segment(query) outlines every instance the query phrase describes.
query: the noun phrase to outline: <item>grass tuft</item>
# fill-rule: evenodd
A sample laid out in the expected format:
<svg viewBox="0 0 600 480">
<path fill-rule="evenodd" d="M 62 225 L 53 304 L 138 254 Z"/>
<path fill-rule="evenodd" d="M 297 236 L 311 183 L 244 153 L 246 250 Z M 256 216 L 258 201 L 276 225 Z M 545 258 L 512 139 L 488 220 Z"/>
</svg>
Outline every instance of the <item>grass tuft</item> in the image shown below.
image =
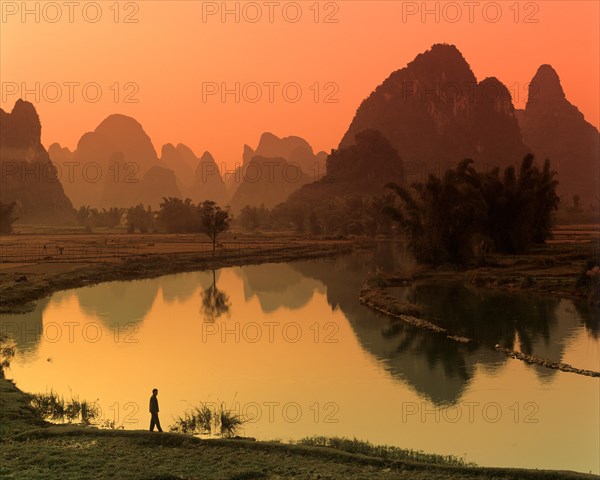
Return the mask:
<svg viewBox="0 0 600 480">
<path fill-rule="evenodd" d="M 175 423 L 169 427 L 170 432 L 197 435 L 206 435 L 217 434 L 224 438 L 230 438 L 236 435 L 246 421 L 241 415 L 225 408 L 222 403 L 219 408 L 213 407 L 212 409 L 206 404 L 200 402 L 200 405 L 187 410 L 183 415 L 176 418 Z"/>
<path fill-rule="evenodd" d="M 301 445 L 334 448 L 345 452 L 362 455 L 381 458 L 385 460 L 406 461 L 416 462 L 437 465 L 443 465 L 459 467 L 476 467 L 476 463 L 468 462 L 463 458 L 450 455 L 442 455 L 426 453 L 420 450 L 404 449 L 397 447 L 385 445 L 374 445 L 367 441 L 362 441 L 355 438 L 351 439 L 343 437 L 335 437 L 313 436 L 302 439 L 294 443 Z"/>
<path fill-rule="evenodd" d="M 52 390 L 49 393 L 32 395 L 31 404 L 35 411 L 44 419 L 55 422 L 69 423 L 78 422 L 87 425 L 89 425 L 98 418 L 100 412 L 97 406 L 84 400 L 80 401 L 78 397 L 72 397 L 69 401 Z"/>
</svg>

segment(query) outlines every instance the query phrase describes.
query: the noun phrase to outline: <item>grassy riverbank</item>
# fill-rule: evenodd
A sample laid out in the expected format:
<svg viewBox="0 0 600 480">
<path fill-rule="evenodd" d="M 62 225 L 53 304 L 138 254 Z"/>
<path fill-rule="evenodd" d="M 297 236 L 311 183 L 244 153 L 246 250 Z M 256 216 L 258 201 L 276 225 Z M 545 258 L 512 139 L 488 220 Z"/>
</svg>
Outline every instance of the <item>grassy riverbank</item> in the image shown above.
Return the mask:
<svg viewBox="0 0 600 480">
<path fill-rule="evenodd" d="M 578 242 L 553 243 L 534 247 L 529 253 L 517 255 L 505 255 L 491 254 L 479 265 L 459 270 L 450 267 L 424 268 L 413 275 L 413 280 L 429 279 L 458 281 L 484 288 L 494 288 L 512 291 L 524 291 L 570 297 L 586 297 L 587 293 L 576 284 L 583 271 L 587 261 L 599 258 L 600 253 L 598 240 Z"/>
<path fill-rule="evenodd" d="M 181 272 L 269 262 L 282 262 L 337 255 L 372 246 L 374 242 L 366 240 L 336 240 L 308 239 L 291 235 L 283 236 L 227 236 L 213 258 L 206 244 L 189 235 L 138 235 L 114 234 L 110 235 L 43 235 L 2 237 L 0 244 L 0 313 L 22 313 L 32 310 L 36 301 L 56 291 L 109 281 L 140 279 Z M 588 238 L 575 242 L 572 234 L 565 242 L 538 246 L 526 255 L 488 255 L 482 264 L 459 270 L 450 266 L 433 267 L 421 266 L 416 269 L 411 279 L 457 280 L 487 288 L 499 288 L 512 291 L 523 290 L 544 294 L 585 297 L 586 293 L 575 285 L 587 260 L 598 257 L 598 240 Z M 62 247 L 61 254 L 56 253 Z"/>
<path fill-rule="evenodd" d="M 20 250 L 15 247 L 4 249 L 12 253 L 12 257 L 6 257 L 0 272 L 0 313 L 23 313 L 33 310 L 35 301 L 58 291 L 111 281 L 140 279 L 190 271 L 216 269 L 231 266 L 255 264 L 267 262 L 283 262 L 339 255 L 361 247 L 360 243 L 344 240 L 330 240 L 312 241 L 304 239 L 284 238 L 277 241 L 256 238 L 226 243 L 213 255 L 204 244 L 197 244 L 184 236 L 160 236 L 144 237 L 118 236 L 109 240 L 108 247 L 98 246 L 91 248 L 89 236 L 56 240 L 52 243 L 63 245 L 63 256 L 67 257 L 70 248 L 79 255 L 72 261 L 64 261 L 60 254 L 39 258 L 30 253 L 39 249 L 40 242 L 28 245 Z M 29 259 L 24 262 L 18 259 L 29 254 Z M 68 241 L 78 246 L 69 246 Z M 11 237 L 12 242 L 20 241 Z M 113 246 L 120 241 L 118 248 Z"/>
<path fill-rule="evenodd" d="M 315 480 L 319 479 L 376 480 L 413 479 L 417 480 L 568 479 L 590 479 L 599 477 L 571 472 L 470 467 L 457 467 L 410 461 L 404 461 L 378 456 L 379 448 L 345 451 L 339 448 L 233 439 L 216 439 L 204 440 L 181 434 L 99 429 L 88 427 L 46 425 L 29 406 L 29 397 L 6 379 L 0 380 L 0 478 L 37 480 L 54 479 L 85 480 L 94 479 L 134 479 L 271 480 L 282 479 Z M 338 444 L 321 440 L 316 444 Z"/>
</svg>

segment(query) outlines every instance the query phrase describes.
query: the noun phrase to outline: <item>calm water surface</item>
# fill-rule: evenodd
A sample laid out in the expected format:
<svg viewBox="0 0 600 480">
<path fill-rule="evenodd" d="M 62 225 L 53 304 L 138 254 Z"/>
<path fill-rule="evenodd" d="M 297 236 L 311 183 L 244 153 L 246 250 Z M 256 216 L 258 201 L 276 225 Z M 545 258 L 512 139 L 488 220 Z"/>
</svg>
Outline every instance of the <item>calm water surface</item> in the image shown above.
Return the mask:
<svg viewBox="0 0 600 480">
<path fill-rule="evenodd" d="M 104 418 L 130 429 L 148 428 L 147 404 L 152 388 L 158 387 L 163 428 L 198 401 L 221 403 L 250 417 L 242 433 L 260 439 L 294 439 L 314 435 L 340 435 L 436 453 L 462 456 L 481 465 L 561 469 L 600 473 L 599 380 L 524 364 L 484 347 L 465 347 L 401 324 L 395 325 L 358 304 L 357 293 L 368 272 L 377 264 L 391 271 L 410 267 L 401 246 L 383 243 L 375 253 L 354 254 L 333 259 L 229 268 L 167 276 L 148 280 L 109 283 L 60 292 L 40 302 L 34 313 L 1 316 L 2 330 L 13 333 L 18 349 L 9 374 L 27 392 L 53 391 L 98 402 Z M 428 284 L 395 289 L 394 294 L 423 305 L 428 316 L 455 332 L 481 339 L 487 345 L 502 345 L 583 368 L 600 370 L 598 318 L 584 306 L 560 299 L 492 293 L 456 285 Z"/>
</svg>

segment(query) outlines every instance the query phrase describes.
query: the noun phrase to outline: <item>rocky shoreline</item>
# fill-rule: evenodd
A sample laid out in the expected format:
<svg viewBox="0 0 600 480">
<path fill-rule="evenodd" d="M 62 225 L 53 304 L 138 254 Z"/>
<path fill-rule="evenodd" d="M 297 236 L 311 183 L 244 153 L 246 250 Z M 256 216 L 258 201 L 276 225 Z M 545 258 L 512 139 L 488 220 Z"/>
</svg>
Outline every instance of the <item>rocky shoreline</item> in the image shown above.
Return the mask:
<svg viewBox="0 0 600 480">
<path fill-rule="evenodd" d="M 457 335 L 425 319 L 415 317 L 421 312 L 419 306 L 411 303 L 401 302 L 386 292 L 386 287 L 406 285 L 408 280 L 395 277 L 387 277 L 384 281 L 388 286 L 373 286 L 366 283 L 358 294 L 360 303 L 395 320 L 401 321 L 407 324 L 442 336 L 456 343 L 486 346 L 485 344 L 475 339 Z M 498 345 L 488 347 L 509 357 L 527 363 L 565 372 L 599 378 L 600 372 L 577 368 L 567 364 L 546 359 L 505 348 Z"/>
</svg>

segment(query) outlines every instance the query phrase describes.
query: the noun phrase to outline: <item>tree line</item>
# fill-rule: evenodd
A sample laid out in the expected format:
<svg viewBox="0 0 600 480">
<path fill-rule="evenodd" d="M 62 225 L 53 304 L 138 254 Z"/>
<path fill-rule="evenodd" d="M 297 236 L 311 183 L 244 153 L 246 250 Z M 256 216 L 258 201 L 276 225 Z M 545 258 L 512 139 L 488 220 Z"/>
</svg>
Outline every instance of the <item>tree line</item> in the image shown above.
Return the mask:
<svg viewBox="0 0 600 480">
<path fill-rule="evenodd" d="M 443 263 L 466 264 L 478 254 L 483 260 L 487 251 L 516 254 L 525 252 L 533 245 L 551 238 L 553 222 L 553 212 L 558 208 L 559 198 L 556 193 L 557 181 L 547 159 L 541 169 L 535 165 L 533 155 L 527 155 L 522 161 L 518 172 L 512 165 L 502 170 L 497 167 L 487 172 L 478 172 L 472 167 L 473 161 L 468 159 L 461 162 L 456 168 L 448 170 L 442 178 L 431 175 L 425 183 L 417 183 L 408 188 L 392 183 L 386 186 L 395 191 L 400 201 L 400 205 L 385 207 L 384 212 L 397 222 L 406 235 L 411 250 L 417 260 L 423 263 L 439 264 Z"/>
<path fill-rule="evenodd" d="M 143 233 L 162 231 L 169 233 L 204 233 L 211 239 L 214 254 L 218 235 L 228 230 L 233 217 L 228 208 L 222 208 L 213 201 L 205 201 L 196 205 L 189 198 L 184 200 L 178 198 L 170 197 L 163 200 L 158 211 L 153 211 L 150 206 L 146 207 L 142 204 L 127 209 L 114 207 L 100 210 L 86 206 L 80 207 L 76 215 L 78 224 L 86 227 L 89 231 L 93 227 L 114 227 L 125 223 L 128 233 L 138 232 Z"/>
<path fill-rule="evenodd" d="M 352 194 L 342 197 L 331 197 L 316 205 L 305 203 L 289 201 L 276 206 L 272 209 L 247 205 L 241 211 L 236 219 L 239 225 L 247 231 L 272 230 L 276 231 L 291 230 L 301 234 L 336 236 L 346 236 L 350 235 L 374 237 L 378 235 L 390 235 L 392 230 L 392 219 L 383 212 L 384 207 L 394 205 L 394 195 L 389 193 L 367 197 Z"/>
<path fill-rule="evenodd" d="M 312 235 L 352 235 L 373 237 L 392 233 L 394 224 L 405 234 L 411 250 L 418 262 L 433 264 L 449 263 L 463 265 L 477 258 L 482 262 L 489 251 L 513 254 L 526 252 L 532 245 L 542 243 L 551 238 L 554 212 L 558 208 L 559 198 L 556 192 L 558 182 L 548 160 L 539 168 L 535 165 L 533 155 L 526 155 L 517 170 L 513 165 L 502 170 L 497 167 L 485 172 L 475 170 L 472 160 L 466 159 L 454 168 L 447 170 L 441 178 L 431 174 L 426 182 L 416 183 L 409 187 L 392 183 L 385 186 L 395 193 L 363 197 L 356 195 L 329 198 L 317 205 L 288 202 L 279 205 L 270 210 L 264 207 L 245 206 L 238 216 L 238 223 L 248 231 L 293 229 L 299 233 L 308 233 Z"/>
<path fill-rule="evenodd" d="M 464 160 L 455 168 L 450 169 L 441 177 L 430 175 L 427 181 L 407 187 L 393 183 L 386 185 L 393 192 L 367 197 L 356 195 L 328 198 L 317 204 L 288 201 L 271 209 L 253 206 L 244 207 L 236 220 L 247 231 L 268 230 L 292 230 L 313 235 L 352 235 L 373 237 L 392 233 L 394 224 L 405 233 L 409 246 L 418 262 L 434 264 L 465 264 L 477 257 L 483 261 L 487 252 L 494 250 L 501 253 L 523 253 L 536 243 L 542 243 L 551 236 L 554 212 L 558 207 L 556 172 L 552 171 L 548 160 L 541 169 L 536 166 L 532 155 L 527 155 L 522 161 L 519 169 L 510 166 L 502 170 L 498 167 L 486 172 L 475 171 L 472 160 Z M 228 230 L 233 217 L 228 208 L 222 208 L 212 201 L 195 204 L 189 199 L 170 198 L 163 198 L 158 212 L 138 204 L 127 209 L 115 208 L 98 210 L 87 206 L 81 207 L 76 213 L 78 224 L 88 227 L 113 227 L 125 224 L 129 232 L 205 233 L 210 237 L 214 248 L 218 234 Z M 10 233 L 15 220 L 13 204 L 0 205 L 0 233 Z"/>
</svg>

